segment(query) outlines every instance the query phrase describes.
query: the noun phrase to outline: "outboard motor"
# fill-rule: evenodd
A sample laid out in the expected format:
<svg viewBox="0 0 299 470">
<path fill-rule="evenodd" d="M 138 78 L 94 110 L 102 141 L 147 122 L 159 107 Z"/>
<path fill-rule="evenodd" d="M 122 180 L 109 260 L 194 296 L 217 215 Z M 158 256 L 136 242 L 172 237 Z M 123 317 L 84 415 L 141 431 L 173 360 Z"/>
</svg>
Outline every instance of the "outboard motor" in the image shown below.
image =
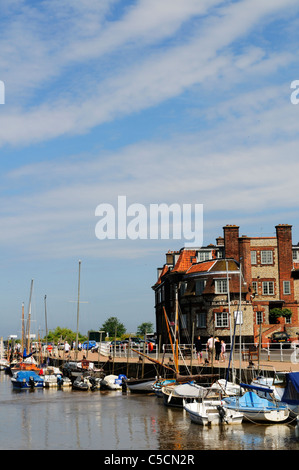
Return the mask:
<svg viewBox="0 0 299 470">
<path fill-rule="evenodd" d="M 91 385 L 90 389 L 93 391 L 96 389 L 96 382 L 95 378 L 91 377 L 89 377 L 89 381 Z"/>
<path fill-rule="evenodd" d="M 28 381 L 29 383 L 30 388 L 33 389 L 35 385 L 34 378 L 31 376 L 30 376 Z"/>
<path fill-rule="evenodd" d="M 222 423 L 225 419 L 225 415 L 226 415 L 225 409 L 222 406 L 218 405 L 217 408 L 220 418 L 220 420 Z"/>
</svg>

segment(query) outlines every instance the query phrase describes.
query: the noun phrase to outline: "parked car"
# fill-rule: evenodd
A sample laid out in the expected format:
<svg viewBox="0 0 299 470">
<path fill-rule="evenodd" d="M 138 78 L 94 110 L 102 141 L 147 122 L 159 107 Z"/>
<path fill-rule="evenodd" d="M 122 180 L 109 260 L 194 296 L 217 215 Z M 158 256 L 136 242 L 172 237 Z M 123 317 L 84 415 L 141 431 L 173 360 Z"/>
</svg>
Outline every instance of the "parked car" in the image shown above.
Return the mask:
<svg viewBox="0 0 299 470">
<path fill-rule="evenodd" d="M 115 345 L 116 349 L 117 350 L 122 349 L 122 341 L 118 340 L 114 340 L 116 341 L 112 341 L 110 344 L 110 350 L 112 351 Z"/>
<path fill-rule="evenodd" d="M 89 350 L 96 347 L 97 346 L 96 341 L 92 340 L 88 341 L 90 342 L 87 341 L 83 342 L 82 347 L 83 350 L 84 348 L 86 351 L 88 346 L 88 351 Z"/>
<path fill-rule="evenodd" d="M 290 347 L 291 343 L 290 336 L 285 332 L 276 332 L 272 334 L 271 339 L 271 345 L 269 346 L 278 346 L 281 344 L 285 347 Z"/>
</svg>

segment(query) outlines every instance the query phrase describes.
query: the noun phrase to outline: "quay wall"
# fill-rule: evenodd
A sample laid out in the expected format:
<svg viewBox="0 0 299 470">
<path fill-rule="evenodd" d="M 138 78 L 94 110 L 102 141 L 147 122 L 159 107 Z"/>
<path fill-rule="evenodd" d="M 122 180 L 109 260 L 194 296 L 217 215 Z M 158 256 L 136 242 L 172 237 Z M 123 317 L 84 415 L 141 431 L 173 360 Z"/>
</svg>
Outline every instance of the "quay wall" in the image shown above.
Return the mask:
<svg viewBox="0 0 299 470">
<path fill-rule="evenodd" d="M 115 374 L 116 375 L 123 374 L 128 378 L 151 378 L 155 377 L 172 378 L 176 376 L 171 370 L 159 367 L 152 363 L 147 362 L 143 363 L 136 361 L 123 361 L 119 360 L 115 362 L 108 360 L 104 362 L 93 361 L 96 369 L 102 369 L 105 375 Z M 212 383 L 218 378 L 228 379 L 229 381 L 233 381 L 232 370 L 222 365 L 210 367 L 212 366 L 194 366 L 188 369 L 183 365 L 179 365 L 179 371 L 180 375 L 190 375 L 188 374 L 210 376 L 210 378 L 206 378 L 203 383 L 208 384 Z M 245 366 L 241 368 L 241 382 L 249 383 L 256 374 L 256 368 L 246 367 Z M 65 361 L 59 358 L 50 358 L 50 364 L 57 367 L 61 367 Z M 240 371 L 237 367 L 234 372 L 238 382 L 240 381 Z"/>
</svg>

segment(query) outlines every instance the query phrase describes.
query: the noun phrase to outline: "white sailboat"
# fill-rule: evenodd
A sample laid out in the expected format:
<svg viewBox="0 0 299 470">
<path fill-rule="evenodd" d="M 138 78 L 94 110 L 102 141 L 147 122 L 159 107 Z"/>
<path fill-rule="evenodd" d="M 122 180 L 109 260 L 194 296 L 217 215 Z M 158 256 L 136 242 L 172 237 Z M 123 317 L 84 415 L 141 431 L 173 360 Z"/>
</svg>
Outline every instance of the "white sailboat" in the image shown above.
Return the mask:
<svg viewBox="0 0 299 470">
<path fill-rule="evenodd" d="M 230 409 L 224 406 L 222 400 L 205 399 L 204 400 L 187 403 L 184 406 L 184 408 L 187 412 L 192 422 L 205 426 L 207 425 L 236 424 L 241 424 L 244 416 L 242 412 L 237 410 Z"/>
<path fill-rule="evenodd" d="M 0 340 L 0 370 L 4 370 L 9 366 L 9 362 L 5 357 L 4 348 L 3 337 L 1 337 Z"/>
</svg>

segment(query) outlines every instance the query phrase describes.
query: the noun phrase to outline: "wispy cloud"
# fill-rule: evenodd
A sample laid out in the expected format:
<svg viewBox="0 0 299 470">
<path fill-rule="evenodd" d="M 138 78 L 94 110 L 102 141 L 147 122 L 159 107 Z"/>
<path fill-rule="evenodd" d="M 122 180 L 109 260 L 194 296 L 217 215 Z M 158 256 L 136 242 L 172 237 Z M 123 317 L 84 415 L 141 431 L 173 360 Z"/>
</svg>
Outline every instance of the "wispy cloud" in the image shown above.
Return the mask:
<svg viewBox="0 0 299 470">
<path fill-rule="evenodd" d="M 93 1 L 83 14 L 81 6 L 74 7 L 68 2 L 59 4 L 46 2 L 42 10 L 23 8 L 20 20 L 11 20 L 14 31 L 8 28 L 3 38 L 11 44 L 3 56 L 4 74 L 7 84 L 8 103 L 17 101 L 20 96 L 19 106 L 7 106 L 6 111 L 0 117 L 0 144 L 28 144 L 61 136 L 87 132 L 101 124 L 157 105 L 178 96 L 198 85 L 206 86 L 208 82 L 217 83 L 221 79 L 223 87 L 232 80 L 236 85 L 241 84 L 248 75 L 274 73 L 280 68 L 295 60 L 295 56 L 290 53 L 286 55 L 286 43 L 282 47 L 282 51 L 268 53 L 267 47 L 242 45 L 255 27 L 262 27 L 287 7 L 296 6 L 295 0 L 263 2 L 245 0 L 237 2 L 177 1 L 141 1 L 124 9 L 122 16 L 115 21 L 105 21 L 105 13 L 113 8 L 115 2 L 106 2 L 99 12 Z M 90 14 L 94 14 L 96 24 L 89 33 L 84 34 L 84 25 L 88 24 Z M 45 18 L 50 13 L 54 14 L 55 24 L 46 29 Z M 190 21 L 192 33 L 177 33 Z M 51 29 L 55 26 L 65 26 L 57 36 Z M 68 20 L 66 12 L 73 9 L 73 21 Z M 27 108 L 23 100 L 31 90 Z M 111 55 L 108 66 L 107 54 Z M 12 43 L 10 34 L 15 34 Z M 78 33 L 79 21 L 82 27 Z"/>
</svg>

